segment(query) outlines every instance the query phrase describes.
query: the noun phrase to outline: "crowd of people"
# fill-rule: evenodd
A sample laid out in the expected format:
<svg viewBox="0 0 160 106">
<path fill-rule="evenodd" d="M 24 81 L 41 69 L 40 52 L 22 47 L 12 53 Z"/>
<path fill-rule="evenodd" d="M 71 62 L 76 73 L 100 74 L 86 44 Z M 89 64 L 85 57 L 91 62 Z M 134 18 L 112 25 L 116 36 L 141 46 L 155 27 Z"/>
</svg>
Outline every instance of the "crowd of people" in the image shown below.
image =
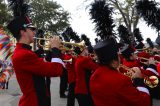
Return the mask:
<svg viewBox="0 0 160 106">
<path fill-rule="evenodd" d="M 122 43 L 118 43 L 112 35 L 112 31 L 108 31 L 100 33 L 101 40 L 97 42 L 95 46 L 89 45 L 75 45 L 71 43 L 72 49 L 62 49 L 62 42 L 59 36 L 54 36 L 50 40 L 50 46 L 49 50 L 46 50 L 41 46 L 44 45 L 45 40 L 38 41 L 37 50 L 33 51 L 30 44 L 34 42 L 36 38 L 44 38 L 42 31 L 41 29 L 41 33 L 37 34 L 37 28 L 33 24 L 27 15 L 22 13 L 15 16 L 15 17 L 7 26 L 8 29 L 17 41 L 15 49 L 12 58 L 12 62 L 14 71 L 21 90 L 22 92 L 22 96 L 19 102 L 19 106 L 51 106 L 51 93 L 50 91 L 51 77 L 60 77 L 60 98 L 67 98 L 67 106 L 75 106 L 75 99 L 77 99 L 79 106 L 152 106 L 154 100 L 160 101 L 160 85 L 159 81 L 160 77 L 160 64 L 156 62 L 160 60 L 159 51 L 154 47 L 145 47 L 141 40 L 135 45 Z M 107 14 L 106 17 L 109 13 L 106 6 L 103 1 L 96 1 L 92 6 L 97 8 L 102 9 L 103 13 Z M 109 26 L 104 27 L 100 26 L 99 29 L 106 30 Z M 90 13 L 96 16 L 96 10 L 92 9 L 93 11 Z M 68 93 L 66 96 L 65 91 L 68 88 Z M 109 30 L 112 30 L 112 25 L 110 25 Z M 98 18 L 94 20 L 97 22 Z M 112 21 L 108 19 L 107 22 Z M 148 49 L 151 52 L 147 52 Z M 142 60 L 144 58 L 147 60 Z M 107 10 L 103 10 L 104 8 Z M 102 15 L 104 14 L 97 14 Z"/>
</svg>

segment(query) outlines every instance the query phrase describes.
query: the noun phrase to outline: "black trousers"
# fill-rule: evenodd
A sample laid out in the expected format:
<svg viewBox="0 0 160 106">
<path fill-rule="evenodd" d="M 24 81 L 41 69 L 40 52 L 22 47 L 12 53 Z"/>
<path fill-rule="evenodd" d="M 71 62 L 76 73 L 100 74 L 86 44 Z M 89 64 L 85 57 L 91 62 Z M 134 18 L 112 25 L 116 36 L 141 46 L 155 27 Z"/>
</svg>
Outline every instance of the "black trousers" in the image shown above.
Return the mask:
<svg viewBox="0 0 160 106">
<path fill-rule="evenodd" d="M 75 82 L 74 82 L 70 84 L 69 85 L 68 95 L 67 102 L 67 106 L 75 106 L 75 91 L 74 93 L 75 86 Z"/>
<path fill-rule="evenodd" d="M 67 88 L 68 83 L 67 85 L 68 80 L 67 71 L 66 69 L 63 69 L 63 73 L 61 77 L 60 78 L 60 96 L 64 96 L 65 94 L 65 92 Z"/>
<path fill-rule="evenodd" d="M 90 98 L 90 96 L 86 94 L 76 94 L 76 98 L 78 101 L 79 106 L 93 106 L 92 98 Z"/>
</svg>

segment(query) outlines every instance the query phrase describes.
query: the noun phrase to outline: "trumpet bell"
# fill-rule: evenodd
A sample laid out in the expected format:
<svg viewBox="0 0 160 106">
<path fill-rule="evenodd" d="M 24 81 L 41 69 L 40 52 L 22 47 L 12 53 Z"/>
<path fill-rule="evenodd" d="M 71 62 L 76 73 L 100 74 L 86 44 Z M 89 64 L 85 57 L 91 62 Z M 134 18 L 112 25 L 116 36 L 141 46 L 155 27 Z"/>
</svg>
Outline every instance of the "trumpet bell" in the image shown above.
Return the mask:
<svg viewBox="0 0 160 106">
<path fill-rule="evenodd" d="M 77 47 L 84 48 L 85 46 L 85 42 L 83 41 L 79 42 L 81 43 L 76 43 L 66 42 L 62 42 L 62 44 L 63 44 L 66 45 L 64 44 L 68 45 L 72 45 Z"/>
<path fill-rule="evenodd" d="M 144 78 L 144 83 L 151 88 L 153 88 L 157 87 L 157 86 L 159 82 L 159 80 L 157 76 L 151 76 L 147 78 Z"/>
</svg>

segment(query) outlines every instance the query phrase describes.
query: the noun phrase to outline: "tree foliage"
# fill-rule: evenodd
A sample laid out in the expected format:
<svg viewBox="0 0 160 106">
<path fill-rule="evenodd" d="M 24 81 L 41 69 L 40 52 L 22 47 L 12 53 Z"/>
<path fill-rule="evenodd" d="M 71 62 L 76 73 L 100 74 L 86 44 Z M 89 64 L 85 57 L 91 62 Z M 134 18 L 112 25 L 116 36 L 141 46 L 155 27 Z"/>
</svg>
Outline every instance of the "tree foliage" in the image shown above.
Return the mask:
<svg viewBox="0 0 160 106">
<path fill-rule="evenodd" d="M 10 20 L 11 16 L 11 13 L 9 12 L 8 11 L 7 5 L 5 4 L 4 0 L 0 0 L 0 18 L 1 16 L 0 21 L 0 25 L 2 26 L 6 26 L 6 23 Z"/>
<path fill-rule="evenodd" d="M 30 7 L 31 13 L 30 11 L 29 15 L 31 18 L 33 23 L 40 29 L 42 29 L 51 33 L 58 34 L 62 32 L 65 28 L 69 26 L 69 20 L 70 16 L 69 13 L 62 8 L 61 5 L 57 4 L 57 3 L 50 0 L 27 0 L 24 2 L 31 6 Z M 12 19 L 13 15 L 13 13 L 9 7 L 8 9 L 8 3 L 3 0 L 0 0 L 0 14 L 1 18 L 0 21 L 0 25 L 5 26 L 8 21 Z"/>
<path fill-rule="evenodd" d="M 31 18 L 33 22 L 34 23 L 35 23 L 37 27 L 50 32 L 52 33 L 56 33 L 57 34 L 61 32 L 68 26 L 69 26 L 69 13 L 67 11 L 63 10 L 63 9 L 60 5 L 55 2 L 48 0 L 32 0 L 30 3 L 32 9 L 30 10 L 32 11 L 31 14 Z"/>
</svg>

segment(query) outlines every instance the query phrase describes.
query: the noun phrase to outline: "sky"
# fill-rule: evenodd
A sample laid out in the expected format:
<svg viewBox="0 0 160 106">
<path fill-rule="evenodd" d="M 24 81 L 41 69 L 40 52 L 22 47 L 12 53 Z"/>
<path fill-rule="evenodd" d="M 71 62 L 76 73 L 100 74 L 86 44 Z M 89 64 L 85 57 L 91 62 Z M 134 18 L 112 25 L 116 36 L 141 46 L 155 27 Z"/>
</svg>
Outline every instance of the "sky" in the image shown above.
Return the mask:
<svg viewBox="0 0 160 106">
<path fill-rule="evenodd" d="M 64 9 L 65 10 L 69 12 L 71 16 L 70 22 L 71 26 L 72 27 L 74 31 L 78 33 L 78 35 L 85 34 L 89 37 L 92 43 L 92 44 L 96 44 L 95 43 L 94 39 L 96 38 L 96 34 L 94 30 L 95 25 L 93 23 L 92 25 L 92 20 L 90 20 L 89 11 L 84 7 L 83 6 L 83 1 L 85 0 L 53 0 L 55 1 L 63 7 Z M 146 25 L 144 21 L 142 19 L 138 25 L 138 28 L 140 28 L 140 30 L 144 39 L 149 38 L 147 37 L 151 38 L 152 41 L 156 41 L 154 40 L 158 37 L 157 36 L 156 30 L 152 29 Z M 145 40 L 144 41 L 145 43 Z"/>
</svg>

